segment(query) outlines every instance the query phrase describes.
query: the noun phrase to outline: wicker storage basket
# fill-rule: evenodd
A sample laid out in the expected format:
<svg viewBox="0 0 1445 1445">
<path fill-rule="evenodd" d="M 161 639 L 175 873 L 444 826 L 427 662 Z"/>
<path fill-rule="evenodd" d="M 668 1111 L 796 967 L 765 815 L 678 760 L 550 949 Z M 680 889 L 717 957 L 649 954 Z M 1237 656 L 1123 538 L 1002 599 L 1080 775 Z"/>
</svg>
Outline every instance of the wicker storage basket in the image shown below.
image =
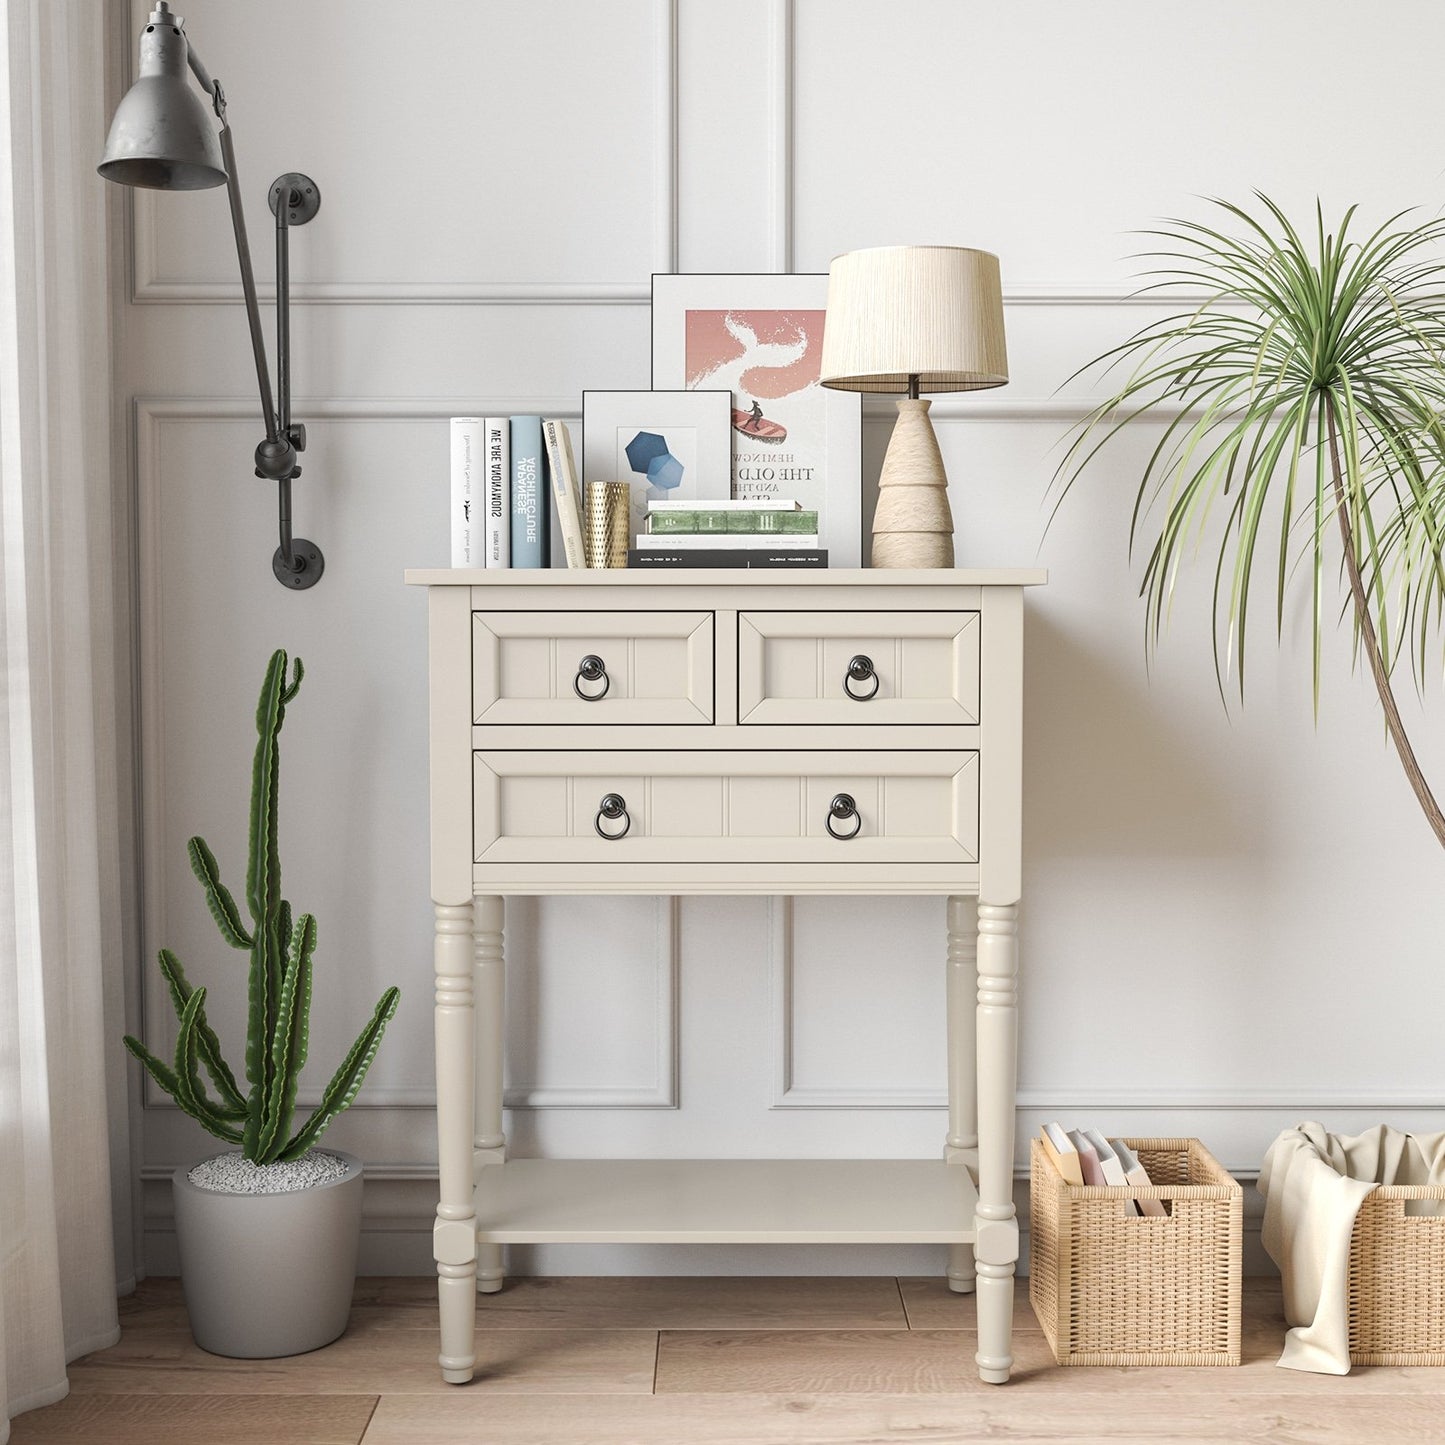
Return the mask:
<svg viewBox="0 0 1445 1445">
<path fill-rule="evenodd" d="M 1127 1139 L 1154 1182 L 1152 1187 L 1079 1187 L 1066 1183 L 1037 1139 L 1032 1141 L 1030 1300 L 1059 1365 L 1236 1365 L 1240 1363 L 1242 1220 L 1242 1188 L 1195 1139 Z M 1125 1201 L 1146 1197 L 1165 1200 L 1168 1215 L 1151 1217 L 1126 1211 Z"/>
<path fill-rule="evenodd" d="M 1411 1201 L 1445 1201 L 1445 1186 L 1379 1186 L 1364 1200 L 1357 1214 L 1351 1241 L 1348 1272 L 1349 1344 L 1351 1364 L 1445 1366 L 1445 1216 L 1406 1213 Z"/>
</svg>

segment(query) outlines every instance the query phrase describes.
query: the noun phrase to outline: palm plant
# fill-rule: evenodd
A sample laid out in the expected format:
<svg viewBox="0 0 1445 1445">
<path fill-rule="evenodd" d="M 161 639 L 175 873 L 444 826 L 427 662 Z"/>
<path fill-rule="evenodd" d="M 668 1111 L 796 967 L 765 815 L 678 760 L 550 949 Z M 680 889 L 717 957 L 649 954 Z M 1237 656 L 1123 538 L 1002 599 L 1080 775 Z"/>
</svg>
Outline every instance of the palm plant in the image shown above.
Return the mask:
<svg viewBox="0 0 1445 1445">
<path fill-rule="evenodd" d="M 1060 497 L 1130 423 L 1151 413 L 1169 418 L 1139 481 L 1130 532 L 1130 554 L 1145 539 L 1150 550 L 1143 580 L 1147 647 L 1158 645 L 1183 560 L 1211 537 L 1217 550 L 1213 589 L 1215 670 L 1222 695 L 1231 668 L 1243 698 L 1246 631 L 1258 562 L 1273 579 L 1276 631 L 1282 631 L 1287 591 L 1300 573 L 1311 589 L 1314 707 L 1319 705 L 1321 651 L 1331 567 L 1343 567 L 1357 650 L 1366 658 L 1398 758 L 1437 839 L 1445 846 L 1445 820 L 1407 737 L 1392 687 L 1396 661 L 1407 652 L 1420 680 L 1445 603 L 1445 302 L 1444 219 L 1408 225 L 1400 212 L 1362 240 L 1349 238 L 1355 207 L 1330 232 L 1318 205 L 1309 245 L 1277 204 L 1261 195 L 1261 216 L 1219 200 L 1229 231 L 1181 219 L 1149 233 L 1161 243 L 1145 292 L 1204 287 L 1202 304 L 1152 323 L 1081 370 L 1128 368 L 1127 379 L 1079 424 L 1057 472 Z M 1337 530 L 1341 560 L 1333 562 L 1330 532 Z"/>
<path fill-rule="evenodd" d="M 289 685 L 287 652 L 278 649 L 269 662 L 256 714 L 258 739 L 253 768 L 246 895 L 252 925 L 248 930 L 229 890 L 221 881 L 216 858 L 202 838 L 193 836 L 188 845 L 190 862 L 224 942 L 250 953 L 246 1072 L 250 1090 L 243 1096 L 205 1013 L 206 989 L 191 987 L 176 955 L 167 948 L 159 951 L 159 964 L 180 1021 L 173 1068 L 154 1056 L 135 1037 L 125 1036 L 124 1044 L 182 1109 L 222 1141 L 241 1145 L 245 1157 L 256 1165 L 298 1158 L 315 1144 L 326 1127 L 354 1101 L 400 998 L 398 989 L 389 987 L 323 1092 L 320 1104 L 301 1128 L 291 1133 L 298 1083 L 307 1055 L 316 921 L 308 912 L 292 920 L 291 904 L 281 896 L 278 842 L 279 738 L 287 704 L 295 697 L 305 672 L 298 657 Z M 217 1094 L 213 1098 L 199 1074 L 203 1067 Z"/>
</svg>

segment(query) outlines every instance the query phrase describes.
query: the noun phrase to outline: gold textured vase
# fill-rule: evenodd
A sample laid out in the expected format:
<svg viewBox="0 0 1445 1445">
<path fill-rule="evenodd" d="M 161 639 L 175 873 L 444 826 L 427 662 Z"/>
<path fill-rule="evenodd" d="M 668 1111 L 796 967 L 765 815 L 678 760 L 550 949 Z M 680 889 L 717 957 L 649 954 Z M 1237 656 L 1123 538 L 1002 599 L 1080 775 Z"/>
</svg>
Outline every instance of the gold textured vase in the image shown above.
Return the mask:
<svg viewBox="0 0 1445 1445">
<path fill-rule="evenodd" d="M 627 482 L 589 482 L 586 487 L 585 512 L 584 551 L 586 566 L 591 569 L 617 569 L 626 567 L 631 523 L 631 488 Z"/>
</svg>

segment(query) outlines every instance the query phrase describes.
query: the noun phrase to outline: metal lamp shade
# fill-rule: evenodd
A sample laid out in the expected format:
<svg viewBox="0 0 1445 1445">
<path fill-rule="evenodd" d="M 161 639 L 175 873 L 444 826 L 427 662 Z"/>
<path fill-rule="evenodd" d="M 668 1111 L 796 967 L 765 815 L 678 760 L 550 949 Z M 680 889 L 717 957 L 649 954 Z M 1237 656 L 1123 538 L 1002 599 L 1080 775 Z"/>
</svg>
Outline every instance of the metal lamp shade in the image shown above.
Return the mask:
<svg viewBox="0 0 1445 1445">
<path fill-rule="evenodd" d="M 159 10 L 140 37 L 140 75 L 117 107 L 98 172 L 104 178 L 124 185 L 167 190 L 193 190 L 225 185 L 227 175 L 212 112 L 188 74 L 187 40 L 179 28 L 169 23 L 157 23 Z"/>
</svg>

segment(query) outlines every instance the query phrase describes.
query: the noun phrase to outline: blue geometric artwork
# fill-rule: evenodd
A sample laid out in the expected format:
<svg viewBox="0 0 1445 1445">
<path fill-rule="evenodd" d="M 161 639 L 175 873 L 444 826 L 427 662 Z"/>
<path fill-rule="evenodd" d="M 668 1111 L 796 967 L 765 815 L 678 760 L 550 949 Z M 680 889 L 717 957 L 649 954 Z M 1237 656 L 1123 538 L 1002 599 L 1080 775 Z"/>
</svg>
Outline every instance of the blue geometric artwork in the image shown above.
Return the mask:
<svg viewBox="0 0 1445 1445">
<path fill-rule="evenodd" d="M 681 463 L 667 451 L 652 458 L 647 467 L 648 481 L 652 487 L 661 490 L 671 490 L 679 486 L 683 478 L 684 469 Z"/>
<path fill-rule="evenodd" d="M 682 483 L 685 467 L 670 451 L 665 436 L 649 431 L 638 431 L 624 449 L 630 466 L 633 471 L 646 476 L 651 488 L 664 492 L 673 490 Z"/>
<path fill-rule="evenodd" d="M 655 458 L 669 454 L 665 437 L 654 432 L 639 431 L 625 447 L 625 452 L 632 471 L 646 475 L 650 464 Z"/>
</svg>

